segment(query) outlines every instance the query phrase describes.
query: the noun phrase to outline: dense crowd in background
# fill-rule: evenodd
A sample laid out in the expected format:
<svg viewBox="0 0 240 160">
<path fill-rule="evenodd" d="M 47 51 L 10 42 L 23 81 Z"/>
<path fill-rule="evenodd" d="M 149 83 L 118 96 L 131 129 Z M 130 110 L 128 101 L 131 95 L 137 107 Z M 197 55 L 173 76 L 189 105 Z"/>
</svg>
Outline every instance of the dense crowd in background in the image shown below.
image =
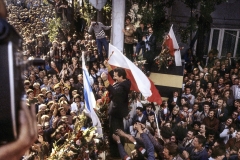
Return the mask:
<svg viewBox="0 0 240 160">
<path fill-rule="evenodd" d="M 215 159 L 230 159 L 234 160 L 240 158 L 240 87 L 239 74 L 240 62 L 232 58 L 232 53 L 228 53 L 221 59 L 217 57 L 218 53 L 214 50 L 210 51 L 205 61 L 198 60 L 194 55 L 190 48 L 183 56 L 185 60 L 185 65 L 182 90 L 177 90 L 159 105 L 155 103 L 150 103 L 142 97 L 140 93 L 132 92 L 129 96 L 131 100 L 129 107 L 129 115 L 124 120 L 124 126 L 125 130 L 117 130 L 113 138 L 119 145 L 119 150 L 123 159 L 129 158 L 121 145 L 120 137 L 127 139 L 129 143 L 134 143 L 135 149 L 132 153 L 132 159 L 144 159 L 145 156 L 149 159 L 173 159 L 177 160 L 186 159 L 196 160 Z M 108 70 L 99 54 L 96 40 L 85 29 L 84 38 L 80 38 L 77 33 L 65 36 L 67 38 L 57 38 L 51 42 L 48 36 L 49 32 L 48 27 L 50 19 L 55 18 L 55 11 L 52 5 L 41 6 L 30 3 L 24 7 L 19 3 L 15 5 L 11 4 L 8 5 L 8 22 L 13 25 L 23 38 L 23 60 L 26 61 L 33 58 L 40 58 L 45 60 L 45 64 L 40 66 L 29 66 L 23 73 L 25 77 L 24 84 L 28 105 L 36 107 L 36 116 L 38 123 L 38 139 L 25 155 L 25 159 L 45 159 L 51 155 L 54 144 L 61 146 L 67 140 L 66 133 L 72 132 L 78 116 L 84 112 L 83 80 L 82 69 L 82 56 L 84 53 L 92 83 L 92 87 L 96 100 L 101 99 L 104 95 L 105 89 L 104 84 L 100 76 L 103 72 L 108 73 Z M 97 159 L 99 153 L 96 149 L 91 153 L 86 152 L 91 159 Z M 83 124 L 85 128 L 91 127 L 91 119 L 88 118 L 87 123 Z M 102 54 L 106 60 L 106 52 L 103 47 Z M 128 46 L 128 50 L 134 49 L 132 45 Z M 84 157 L 74 157 L 82 160 Z"/>
</svg>

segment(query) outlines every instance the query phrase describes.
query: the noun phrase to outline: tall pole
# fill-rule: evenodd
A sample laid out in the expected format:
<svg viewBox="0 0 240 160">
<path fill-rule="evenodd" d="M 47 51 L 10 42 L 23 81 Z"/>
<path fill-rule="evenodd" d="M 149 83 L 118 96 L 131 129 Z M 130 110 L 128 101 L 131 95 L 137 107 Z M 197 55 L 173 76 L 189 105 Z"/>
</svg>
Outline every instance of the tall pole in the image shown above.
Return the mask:
<svg viewBox="0 0 240 160">
<path fill-rule="evenodd" d="M 125 0 L 112 0 L 112 30 L 111 39 L 111 43 L 116 47 L 122 52 L 123 52 L 123 49 L 124 35 L 122 31 L 124 29 L 125 17 Z"/>
</svg>

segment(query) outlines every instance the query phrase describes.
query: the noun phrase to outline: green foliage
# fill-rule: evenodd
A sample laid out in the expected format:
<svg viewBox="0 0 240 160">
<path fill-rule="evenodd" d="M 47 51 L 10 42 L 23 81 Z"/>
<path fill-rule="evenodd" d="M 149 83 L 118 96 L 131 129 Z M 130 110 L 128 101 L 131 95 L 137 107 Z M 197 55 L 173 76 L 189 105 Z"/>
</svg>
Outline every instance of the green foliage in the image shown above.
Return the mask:
<svg viewBox="0 0 240 160">
<path fill-rule="evenodd" d="M 207 32 L 210 31 L 211 27 L 212 20 L 211 13 L 215 10 L 215 6 L 220 4 L 226 1 L 227 0 L 182 0 L 182 1 L 186 6 L 192 10 L 192 17 L 190 17 L 186 26 L 179 26 L 178 32 L 181 36 L 181 40 L 183 43 L 187 43 L 191 32 L 193 32 L 197 30 L 197 29 L 201 29 L 205 31 L 203 32 Z M 200 10 L 196 10 L 198 9 L 197 7 L 200 2 Z"/>
<path fill-rule="evenodd" d="M 89 3 L 89 0 L 84 0 L 84 5 L 81 7 L 80 12 L 81 14 L 82 12 L 82 17 L 87 20 L 88 24 L 90 22 L 91 18 L 95 17 L 96 13 L 96 9 Z"/>
<path fill-rule="evenodd" d="M 141 22 L 142 20 L 145 24 L 149 23 L 152 24 L 154 32 L 157 38 L 157 41 L 162 41 L 164 36 L 166 32 L 168 32 L 171 25 L 170 22 L 169 17 L 166 17 L 166 8 L 167 8 L 171 7 L 174 3 L 175 0 L 160 0 L 152 1 L 152 3 L 151 4 L 147 4 L 146 1 L 142 0 L 138 2 L 139 6 L 139 9 L 138 14 L 142 15 L 142 17 Z"/>
<path fill-rule="evenodd" d="M 53 19 L 49 22 L 48 28 L 49 30 L 49 37 L 50 41 L 52 41 L 57 37 L 59 29 L 61 25 L 61 21 L 60 18 L 56 19 L 55 18 Z"/>
</svg>

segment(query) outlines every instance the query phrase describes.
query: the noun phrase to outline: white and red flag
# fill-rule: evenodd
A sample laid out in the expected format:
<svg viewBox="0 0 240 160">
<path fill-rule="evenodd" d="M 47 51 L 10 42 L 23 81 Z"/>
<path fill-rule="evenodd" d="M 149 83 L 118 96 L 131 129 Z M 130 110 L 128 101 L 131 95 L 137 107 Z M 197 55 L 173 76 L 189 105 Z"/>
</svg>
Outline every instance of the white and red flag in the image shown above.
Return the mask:
<svg viewBox="0 0 240 160">
<path fill-rule="evenodd" d="M 175 57 L 175 62 L 176 66 L 182 66 L 181 57 L 180 49 L 176 39 L 175 35 L 173 31 L 173 25 L 172 25 L 168 34 L 167 38 L 166 38 L 164 43 L 168 48 L 170 52 L 170 55 Z"/>
<path fill-rule="evenodd" d="M 119 67 L 124 68 L 127 74 L 127 78 L 131 81 L 131 90 L 139 92 L 141 92 L 144 97 L 146 97 L 149 102 L 157 102 L 155 103 L 160 104 L 162 103 L 162 99 L 159 93 L 159 92 L 153 83 L 137 66 L 125 56 L 115 47 L 113 45 L 109 44 L 109 58 L 108 62 L 112 69 Z M 110 83 L 113 83 L 114 82 L 110 79 L 109 78 Z"/>
</svg>

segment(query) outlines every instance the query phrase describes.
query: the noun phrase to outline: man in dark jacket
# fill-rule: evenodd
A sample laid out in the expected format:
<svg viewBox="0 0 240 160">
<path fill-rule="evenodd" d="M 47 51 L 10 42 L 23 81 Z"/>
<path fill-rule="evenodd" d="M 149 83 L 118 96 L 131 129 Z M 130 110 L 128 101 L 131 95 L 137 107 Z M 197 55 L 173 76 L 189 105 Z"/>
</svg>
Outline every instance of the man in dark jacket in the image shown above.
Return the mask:
<svg viewBox="0 0 240 160">
<path fill-rule="evenodd" d="M 110 117 L 109 119 L 110 129 L 109 135 L 110 149 L 110 153 L 112 157 L 120 157 L 118 150 L 118 146 L 114 141 L 112 138 L 112 134 L 114 134 L 118 128 L 119 129 L 124 130 L 123 119 L 123 118 L 127 116 L 129 112 L 128 107 L 128 95 L 130 91 L 131 83 L 126 77 L 126 71 L 122 68 L 115 68 L 113 71 L 113 78 L 114 78 L 116 82 L 112 86 L 107 79 L 107 75 L 104 73 L 102 73 L 101 77 L 104 82 L 105 87 L 106 87 L 109 92 L 110 98 L 111 100 L 109 113 Z M 107 70 L 112 72 L 111 69 L 110 65 L 108 64 L 106 60 L 105 59 L 104 64 L 109 69 Z M 123 143 L 125 141 L 121 140 L 122 144 Z"/>
<path fill-rule="evenodd" d="M 135 33 L 137 37 L 138 41 L 137 45 L 136 46 L 136 56 L 138 56 L 140 52 L 141 48 L 142 50 L 142 54 L 144 55 L 145 48 L 145 44 L 143 40 L 142 41 L 143 36 L 146 36 L 147 32 L 147 28 L 145 27 L 143 22 L 140 22 L 140 27 L 137 28 Z"/>
<path fill-rule="evenodd" d="M 144 36 L 143 39 L 144 42 L 145 40 L 145 48 L 146 50 L 144 54 L 144 58 L 147 60 L 145 66 L 145 67 L 148 73 L 149 71 L 150 73 L 152 66 L 156 53 L 156 38 L 154 34 L 153 35 L 153 31 L 152 27 L 149 27 L 148 30 L 148 36 Z"/>
</svg>

